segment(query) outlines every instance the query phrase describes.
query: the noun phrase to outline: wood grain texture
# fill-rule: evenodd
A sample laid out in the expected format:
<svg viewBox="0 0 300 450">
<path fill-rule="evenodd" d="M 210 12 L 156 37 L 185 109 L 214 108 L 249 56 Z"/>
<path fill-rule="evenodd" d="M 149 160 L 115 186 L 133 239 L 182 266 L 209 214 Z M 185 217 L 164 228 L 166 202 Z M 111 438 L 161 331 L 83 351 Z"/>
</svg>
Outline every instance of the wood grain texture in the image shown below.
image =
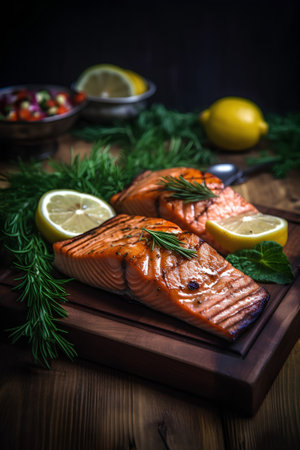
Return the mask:
<svg viewBox="0 0 300 450">
<path fill-rule="evenodd" d="M 299 411 L 300 389 L 299 377 L 300 359 L 300 341 L 298 341 L 290 355 L 284 367 L 280 372 L 267 396 L 262 406 L 259 410 L 254 418 L 250 420 L 244 419 L 232 414 L 224 413 L 224 425 L 226 449 L 231 450 L 241 449 L 246 450 L 260 449 L 285 450 L 294 450 L 300 447 L 300 418 Z"/>
<path fill-rule="evenodd" d="M 263 450 L 295 450 L 300 448 L 300 413 L 299 390 L 300 364 L 300 340 L 295 346 L 275 380 L 256 415 L 251 418 L 245 418 L 192 396 L 101 365 L 79 360 L 73 363 L 61 359 L 55 362 L 50 372 L 32 365 L 31 358 L 27 348 L 9 345 L 5 338 L 1 338 L 0 347 L 0 450 L 130 450 Z M 267 206 L 271 206 L 300 213 L 300 180 L 299 172 L 290 174 L 288 178 L 276 181 L 268 174 L 260 175 L 235 188 L 250 201 Z M 74 146 L 76 155 L 89 151 L 90 145 L 76 141 L 69 136 L 60 138 L 60 146 L 56 158 L 67 160 L 70 146 Z M 234 160 L 242 167 L 247 154 L 224 154 L 220 155 L 223 160 Z M 1 172 L 7 168 L 7 164 L 1 163 Z M 170 379 L 174 374 L 170 371 Z"/>
<path fill-rule="evenodd" d="M 0 437 L 1 449 L 27 449 L 36 450 L 45 449 L 68 450 L 95 449 L 111 450 L 116 449 L 172 450 L 204 448 L 210 450 L 224 450 L 221 416 L 213 406 L 195 400 L 191 397 L 182 396 L 173 391 L 103 366 L 98 366 L 82 361 L 71 362 L 61 360 L 54 363 L 51 372 L 31 366 L 28 352 L 15 346 L 11 353 L 11 347 L 3 343 L 0 347 L 1 370 L 0 379 Z"/>
<path fill-rule="evenodd" d="M 299 296 L 300 288 L 300 279 L 297 275 L 295 282 L 287 286 L 273 284 L 265 285 L 270 294 L 270 299 L 264 311 L 251 327 L 235 343 L 228 343 L 174 318 L 150 309 L 140 303 L 129 301 L 121 296 L 103 291 L 78 282 L 71 282 L 66 286 L 69 302 L 64 306 L 69 316 L 61 322 L 70 334 L 70 339 L 81 357 L 163 383 L 218 402 L 246 414 L 254 414 L 262 401 L 289 352 L 299 336 L 300 318 Z M 300 262 L 300 216 L 293 213 L 262 207 L 263 211 L 285 217 L 289 220 L 289 238 L 284 251 L 298 274 L 297 266 Z M 16 305 L 16 294 L 11 289 L 15 275 L 8 270 L 0 276 L 0 305 L 3 317 L 7 311 L 6 326 L 15 326 Z M 169 380 L 169 370 L 173 374 Z"/>
<path fill-rule="evenodd" d="M 294 450 L 299 448 L 300 438 L 299 413 L 299 388 L 300 340 L 290 355 L 255 418 L 246 419 L 218 408 L 199 399 L 109 368 L 83 361 L 70 362 L 61 360 L 54 363 L 50 372 L 32 365 L 27 350 L 1 342 L 0 349 L 0 442 L 2 450 L 87 450 L 91 449 L 108 450 L 131 449 L 154 450 L 238 450 L 260 450 L 266 448 L 273 450 Z"/>
<path fill-rule="evenodd" d="M 300 182 L 299 171 L 290 171 L 287 177 L 281 179 L 277 179 L 269 172 L 252 175 L 247 181 L 240 185 L 233 186 L 234 190 L 238 192 L 250 202 L 268 207 L 271 207 L 287 211 L 291 211 L 295 213 L 300 213 Z M 257 156 L 260 148 L 266 148 L 267 144 L 262 141 L 256 148 L 248 151 L 240 152 L 220 152 L 217 156 L 220 162 L 228 162 L 235 163 L 239 168 L 243 169 L 247 167 L 246 160 L 250 157 Z"/>
<path fill-rule="evenodd" d="M 203 340 L 200 332 L 189 331 L 191 327 L 179 324 L 171 318 L 150 311 L 141 305 L 130 304 L 120 297 L 108 294 L 100 290 L 76 284 L 67 288 L 70 293 L 69 302 L 65 307 L 69 316 L 60 323 L 70 333 L 69 337 L 81 357 L 144 377 L 209 399 L 249 415 L 255 413 L 298 336 L 300 323 L 299 306 L 300 277 L 289 290 L 276 285 L 280 297 L 273 292 L 269 306 L 249 332 L 240 339 L 242 353 L 234 352 L 234 347 L 238 350 L 239 342 L 224 348 L 212 339 Z M 17 313 L 22 305 L 16 303 L 15 295 L 5 278 L 0 279 L 0 304 L 2 312 L 1 319 L 7 327 L 15 326 Z M 74 305 L 75 295 L 77 299 Z"/>
</svg>

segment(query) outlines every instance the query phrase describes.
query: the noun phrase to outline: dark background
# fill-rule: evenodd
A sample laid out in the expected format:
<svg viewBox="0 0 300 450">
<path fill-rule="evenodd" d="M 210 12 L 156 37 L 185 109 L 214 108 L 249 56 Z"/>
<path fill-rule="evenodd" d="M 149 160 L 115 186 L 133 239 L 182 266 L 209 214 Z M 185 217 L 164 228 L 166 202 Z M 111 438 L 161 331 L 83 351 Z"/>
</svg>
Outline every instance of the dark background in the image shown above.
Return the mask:
<svg viewBox="0 0 300 450">
<path fill-rule="evenodd" d="M 183 111 L 198 111 L 219 98 L 228 95 L 235 95 L 249 98 L 258 103 L 265 112 L 299 112 L 300 84 L 300 30 L 298 1 L 285 0 L 279 3 L 268 1 L 165 1 L 74 1 L 29 0 L 25 2 L 12 2 L 7 5 L 8 12 L 1 16 L 2 27 L 0 45 L 1 57 L 0 86 L 29 82 L 46 82 L 70 85 L 87 66 L 100 63 L 111 63 L 134 70 L 155 82 L 157 90 L 153 101 L 164 103 L 167 107 Z"/>
</svg>

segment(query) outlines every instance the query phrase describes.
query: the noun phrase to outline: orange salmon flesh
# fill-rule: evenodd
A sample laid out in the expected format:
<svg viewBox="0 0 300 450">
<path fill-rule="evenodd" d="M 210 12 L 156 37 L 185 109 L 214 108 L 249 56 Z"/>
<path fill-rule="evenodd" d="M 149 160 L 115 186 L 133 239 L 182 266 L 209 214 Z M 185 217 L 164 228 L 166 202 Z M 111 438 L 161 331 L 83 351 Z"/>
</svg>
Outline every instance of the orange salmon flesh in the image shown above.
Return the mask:
<svg viewBox="0 0 300 450">
<path fill-rule="evenodd" d="M 175 317 L 194 326 L 232 341 L 245 330 L 257 317 L 262 311 L 269 298 L 268 292 L 249 277 L 236 269 L 208 244 L 195 234 L 181 229 L 178 225 L 164 219 L 150 218 L 120 214 L 94 229 L 79 236 L 53 245 L 55 255 L 54 266 L 61 272 L 89 285 L 119 294 L 128 296 L 141 302 L 151 308 Z M 195 249 L 197 254 L 194 258 L 187 259 L 172 251 L 156 246 L 152 249 L 152 240 L 147 232 L 142 232 L 142 228 L 157 231 L 173 232 L 185 247 Z"/>
<path fill-rule="evenodd" d="M 217 221 L 229 217 L 251 212 L 256 213 L 257 209 L 231 188 L 225 187 L 220 179 L 210 174 L 191 168 L 179 167 L 152 172 L 147 170 L 134 179 L 132 183 L 124 190 L 111 197 L 110 202 L 117 212 L 132 215 L 139 215 L 149 217 L 161 217 L 178 225 L 183 229 L 195 233 L 223 254 L 228 253 L 213 238 L 206 230 L 205 226 L 208 219 Z M 168 191 L 162 186 L 160 182 L 162 178 L 168 176 L 178 177 L 181 175 L 186 180 L 191 182 L 204 183 L 217 197 L 195 202 L 187 203 L 180 199 L 176 199 L 172 198 L 172 192 Z"/>
</svg>

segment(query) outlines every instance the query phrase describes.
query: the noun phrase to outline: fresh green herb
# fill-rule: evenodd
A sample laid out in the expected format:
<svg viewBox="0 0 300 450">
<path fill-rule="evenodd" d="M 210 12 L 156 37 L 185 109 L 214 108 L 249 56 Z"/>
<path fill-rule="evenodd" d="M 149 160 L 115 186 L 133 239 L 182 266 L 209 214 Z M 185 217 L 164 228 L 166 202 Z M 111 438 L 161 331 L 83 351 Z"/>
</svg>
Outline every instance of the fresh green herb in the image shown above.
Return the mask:
<svg viewBox="0 0 300 450">
<path fill-rule="evenodd" d="M 192 248 L 188 248 L 184 247 L 181 241 L 177 237 L 174 233 L 165 232 L 161 231 L 155 231 L 144 228 L 141 229 L 146 232 L 151 236 L 152 240 L 152 251 L 155 247 L 157 245 L 166 249 L 176 252 L 185 258 L 190 259 L 197 255 L 197 251 Z M 141 239 L 144 237 L 141 235 Z"/>
<path fill-rule="evenodd" d="M 215 154 L 210 150 L 205 147 L 206 141 L 206 137 L 204 132 L 198 119 L 198 114 L 194 113 L 182 113 L 166 109 L 163 105 L 159 104 L 141 112 L 137 118 L 127 123 L 116 121 L 111 125 L 106 126 L 85 124 L 81 124 L 72 132 L 76 137 L 84 140 L 94 142 L 105 139 L 107 143 L 120 145 L 124 156 L 132 161 L 137 160 L 136 164 L 140 166 L 140 162 L 144 162 L 142 165 L 150 169 L 154 170 L 151 166 L 161 164 L 159 168 L 166 167 L 174 167 L 180 165 L 186 165 L 204 169 L 215 161 Z M 167 142 L 172 142 L 169 148 Z"/>
<path fill-rule="evenodd" d="M 67 299 L 63 286 L 64 282 L 56 278 L 52 266 L 53 253 L 51 248 L 47 246 L 35 226 L 34 216 L 40 196 L 52 189 L 68 188 L 102 197 L 108 202 L 114 193 L 121 191 L 131 179 L 144 169 L 155 170 L 191 161 L 194 154 L 191 142 L 184 143 L 179 139 L 171 139 L 167 149 L 163 143 L 152 149 L 143 146 L 143 137 L 131 152 L 122 151 L 118 162 L 112 155 L 106 138 L 95 143 L 89 156 L 82 157 L 74 156 L 72 150 L 70 162 L 49 160 L 52 172 L 44 170 L 41 163 L 33 162 L 25 163 L 19 160 L 17 166 L 18 171 L 5 174 L 0 177 L 10 187 L 0 190 L 0 223 L 3 243 L 12 256 L 13 264 L 21 274 L 17 281 L 16 289 L 20 294 L 19 300 L 26 304 L 27 314 L 26 323 L 12 330 L 12 337 L 14 342 L 22 337 L 26 338 L 31 345 L 34 359 L 48 366 L 50 361 L 55 358 L 59 349 L 72 358 L 75 353 L 73 346 L 62 336 L 63 332 L 55 323 L 67 314 L 62 305 Z"/>
<path fill-rule="evenodd" d="M 38 202 L 42 194 L 51 189 L 69 188 L 103 197 L 109 199 L 111 195 L 123 187 L 121 171 L 109 154 L 108 148 L 95 145 L 89 158 L 72 157 L 70 164 L 62 162 L 49 161 L 55 172 L 49 173 L 42 169 L 40 164 L 18 162 L 18 172 L 11 172 L 1 176 L 1 181 L 8 183 L 8 188 L 0 190 L 0 224 L 2 232 L 1 239 L 5 247 L 10 253 L 13 265 L 17 270 L 19 274 L 16 280 L 16 290 L 19 295 L 18 300 L 25 304 L 27 315 L 25 323 L 10 330 L 13 343 L 23 337 L 31 344 L 34 360 L 49 367 L 50 361 L 57 357 L 59 349 L 72 359 L 76 354 L 73 345 L 65 339 L 63 330 L 57 326 L 57 322 L 67 315 L 62 305 L 67 299 L 66 292 L 64 288 L 65 281 L 57 278 L 52 267 L 53 255 L 52 248 L 47 245 L 36 229 L 34 217 Z"/>
<path fill-rule="evenodd" d="M 110 152 L 110 146 L 104 141 L 98 141 L 92 148 L 90 154 L 83 157 L 78 155 L 74 156 L 71 150 L 71 159 L 69 163 L 60 161 L 52 160 L 49 161 L 50 166 L 54 169 L 54 173 L 50 174 L 49 178 L 54 185 L 53 189 L 65 188 L 67 185 L 68 188 L 98 196 L 108 201 L 114 193 L 118 192 L 124 188 L 128 178 L 128 174 L 124 168 L 120 166 L 112 156 Z"/>
<path fill-rule="evenodd" d="M 171 139 L 167 147 L 165 142 L 159 142 L 152 147 L 148 147 L 143 144 L 143 137 L 136 146 L 132 147 L 131 151 L 122 151 L 122 155 L 119 162 L 124 169 L 126 168 L 127 180 L 124 184 L 128 184 L 132 180 L 134 176 L 145 170 L 159 170 L 163 168 L 180 167 L 194 167 L 200 169 L 204 169 L 209 163 L 209 155 L 205 156 L 203 152 L 195 153 L 195 148 L 191 142 L 186 142 L 178 138 Z"/>
<path fill-rule="evenodd" d="M 66 292 L 63 286 L 65 281 L 54 277 L 52 267 L 52 252 L 42 239 L 37 235 L 34 225 L 34 213 L 36 204 L 45 184 L 45 180 L 43 176 L 38 177 L 41 185 L 31 175 L 39 173 L 35 166 L 28 169 L 21 165 L 24 172 L 20 175 L 14 174 L 8 178 L 17 189 L 12 188 L 1 190 L 0 215 L 4 242 L 12 257 L 14 266 L 17 270 L 18 275 L 16 279 L 17 284 L 15 289 L 19 294 L 18 300 L 26 304 L 27 316 L 24 324 L 11 330 L 11 336 L 14 343 L 23 336 L 31 343 L 33 356 L 36 362 L 40 362 L 49 367 L 49 360 L 56 358 L 58 353 L 58 348 L 71 358 L 76 354 L 72 344 L 61 335 L 65 332 L 57 326 L 57 321 L 61 318 L 66 317 L 66 313 L 61 304 L 66 300 Z"/>
<path fill-rule="evenodd" d="M 173 192 L 172 198 L 181 199 L 186 203 L 204 200 L 217 197 L 204 183 L 201 184 L 195 181 L 191 182 L 187 180 L 181 175 L 179 177 L 167 176 L 162 178 L 160 182 L 164 187 L 164 189 Z"/>
<path fill-rule="evenodd" d="M 71 360 L 77 355 L 72 343 L 67 340 L 62 334 L 67 333 L 57 325 L 59 319 L 66 317 L 67 313 L 63 308 L 61 303 L 65 301 L 66 297 L 66 293 L 64 285 L 67 280 L 58 279 L 53 277 L 52 262 L 52 255 L 44 242 L 36 236 L 31 234 L 27 238 L 26 246 L 19 249 L 11 249 L 12 254 L 15 258 L 14 265 L 20 274 L 14 279 L 18 282 L 16 289 L 20 294 L 17 301 L 26 303 L 27 309 L 27 315 L 25 323 L 22 325 L 8 330 L 13 343 L 24 337 L 32 344 L 32 353 L 35 361 L 41 363 L 47 367 L 50 367 L 49 360 L 58 358 L 58 350 L 63 351 Z M 18 239 L 19 235 L 19 218 L 15 217 L 9 237 Z"/>
<path fill-rule="evenodd" d="M 265 241 L 258 244 L 252 249 L 241 250 L 227 256 L 227 259 L 232 265 L 258 282 L 283 284 L 287 284 L 293 281 L 294 275 L 290 264 L 286 256 L 283 252 L 282 246 L 275 242 L 271 241 Z"/>
<path fill-rule="evenodd" d="M 148 110 L 143 112 L 134 120 L 125 124 L 120 122 L 107 127 L 97 126 L 84 126 L 73 132 L 80 138 L 94 142 L 90 155 L 82 158 L 71 153 L 70 163 L 61 162 L 50 160 L 52 172 L 45 171 L 40 164 L 33 161 L 27 164 L 20 160 L 17 164 L 17 171 L 1 176 L 0 180 L 8 183 L 8 188 L 0 189 L 0 213 L 1 241 L 10 253 L 13 265 L 19 272 L 16 288 L 19 300 L 26 304 L 27 318 L 24 324 L 10 331 L 14 342 L 23 337 L 27 338 L 32 347 L 34 359 L 48 366 L 51 360 L 57 357 L 58 351 L 62 351 L 71 358 L 76 354 L 72 344 L 65 339 L 63 330 L 57 326 L 58 321 L 67 315 L 62 305 L 68 299 L 64 287 L 66 280 L 58 279 L 52 268 L 53 253 L 51 248 L 46 244 L 35 227 L 34 215 L 40 197 L 50 189 L 69 188 L 101 197 L 108 201 L 114 193 L 121 191 L 138 173 L 146 169 L 155 170 L 170 167 L 187 166 L 205 169 L 216 160 L 214 154 L 205 147 L 206 137 L 199 123 L 197 114 L 184 114 L 168 110 L 161 105 L 155 105 Z M 283 176 L 292 168 L 300 168 L 299 151 L 299 140 L 300 116 L 293 115 L 283 119 L 278 117 L 269 122 L 270 129 L 268 137 L 276 151 L 262 157 L 275 159 L 274 172 L 276 176 Z M 292 280 L 292 273 L 283 260 L 282 266 L 286 268 L 282 275 L 264 263 L 269 260 L 258 250 L 260 256 L 256 255 L 255 266 L 274 274 L 275 279 Z M 186 257 L 192 257 L 195 250 L 182 247 L 174 235 L 171 242 L 164 235 L 156 237 L 153 243 L 166 243 Z M 110 152 L 109 144 L 117 144 L 121 149 L 121 154 L 117 162 Z M 280 259 L 274 257 L 274 266 Z"/>
<path fill-rule="evenodd" d="M 148 109 L 140 113 L 138 117 L 127 123 L 117 120 L 111 125 L 106 126 L 83 124 L 72 132 L 77 137 L 85 140 L 94 142 L 100 139 L 107 138 L 113 142 L 117 142 L 123 145 L 134 144 L 143 136 L 151 130 L 148 137 L 155 138 L 160 141 L 165 141 L 171 138 L 189 139 L 198 148 L 202 147 L 202 143 L 206 140 L 204 132 L 199 124 L 198 113 L 182 113 L 168 109 L 160 104 L 155 104 Z"/>
<path fill-rule="evenodd" d="M 291 114 L 283 116 L 273 114 L 266 117 L 269 126 L 269 130 L 267 135 L 267 139 L 270 143 L 270 149 L 261 151 L 258 156 L 254 157 L 248 158 L 247 163 L 251 165 L 259 163 L 273 163 L 272 170 L 273 173 L 276 178 L 284 178 L 291 170 L 300 169 L 300 154 L 299 150 L 300 146 L 300 114 Z"/>
</svg>

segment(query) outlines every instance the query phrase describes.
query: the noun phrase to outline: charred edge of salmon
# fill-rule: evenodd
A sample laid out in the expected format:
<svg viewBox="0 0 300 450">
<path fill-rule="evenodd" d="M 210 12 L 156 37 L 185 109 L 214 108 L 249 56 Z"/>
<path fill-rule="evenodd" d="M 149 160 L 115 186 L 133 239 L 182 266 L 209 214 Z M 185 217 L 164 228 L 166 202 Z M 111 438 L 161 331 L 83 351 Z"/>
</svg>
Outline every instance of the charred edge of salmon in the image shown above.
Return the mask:
<svg viewBox="0 0 300 450">
<path fill-rule="evenodd" d="M 259 307 L 251 311 L 251 305 L 243 309 L 246 310 L 250 310 L 248 314 L 241 320 L 236 323 L 236 327 L 232 327 L 230 333 L 232 341 L 234 341 L 247 330 L 249 330 L 250 326 L 254 324 L 265 308 L 270 298 L 269 292 L 265 289 L 261 287 L 262 292 L 265 292 L 265 296 L 260 300 Z"/>
<path fill-rule="evenodd" d="M 185 318 L 180 318 L 175 315 L 172 316 L 187 323 L 210 334 L 212 334 L 224 339 L 229 342 L 233 342 L 246 331 L 248 331 L 250 327 L 257 319 L 261 314 L 269 301 L 270 295 L 264 288 L 259 287 L 257 290 L 248 296 L 249 298 L 254 294 L 261 293 L 260 299 L 252 304 L 238 310 L 235 314 L 227 316 L 224 321 L 214 322 L 214 316 L 209 318 L 201 313 L 194 312 L 186 308 L 190 316 Z M 231 325 L 223 326 L 224 322 L 231 322 Z M 239 318 L 240 315 L 243 315 L 242 319 Z M 226 312 L 226 307 L 222 310 Z M 202 319 L 200 324 L 198 319 Z M 244 313 L 248 311 L 245 315 Z"/>
</svg>

